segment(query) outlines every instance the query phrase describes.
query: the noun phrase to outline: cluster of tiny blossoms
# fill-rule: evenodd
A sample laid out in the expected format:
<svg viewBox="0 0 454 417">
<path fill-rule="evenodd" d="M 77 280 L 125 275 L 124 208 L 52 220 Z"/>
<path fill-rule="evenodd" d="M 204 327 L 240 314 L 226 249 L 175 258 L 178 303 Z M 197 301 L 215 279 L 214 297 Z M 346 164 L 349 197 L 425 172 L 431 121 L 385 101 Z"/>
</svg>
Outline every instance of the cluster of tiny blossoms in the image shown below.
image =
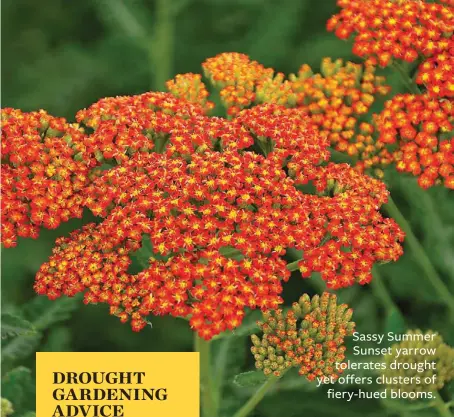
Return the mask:
<svg viewBox="0 0 454 417">
<path fill-rule="evenodd" d="M 285 80 L 279 76 L 269 83 L 263 83 L 257 86 L 257 102 L 275 103 L 298 108 L 307 113 L 311 121 L 323 135 L 327 135 L 332 145 L 339 151 L 367 160 L 377 153 L 372 138 L 373 126 L 368 123 L 359 123 L 358 119 L 367 114 L 378 95 L 386 95 L 389 91 L 389 87 L 384 84 L 384 78 L 375 75 L 375 67 L 371 65 L 363 65 L 350 62 L 345 63 L 340 59 L 333 62 L 330 58 L 326 58 L 322 61 L 320 74 L 314 74 L 311 68 L 307 65 L 302 65 L 297 74 L 290 74 L 289 79 Z"/>
<path fill-rule="evenodd" d="M 454 185 L 453 172 L 453 141 L 448 139 L 452 131 L 454 86 L 454 5 L 452 1 L 444 1 L 445 4 L 412 0 L 339 0 L 338 4 L 342 9 L 340 13 L 332 17 L 327 24 L 328 30 L 333 30 L 339 38 L 345 39 L 354 34 L 354 44 L 353 51 L 356 55 L 367 58 L 367 62 L 384 66 L 394 64 L 399 67 L 398 59 L 411 63 L 416 62 L 414 90 L 418 90 L 417 83 L 424 90 L 418 94 L 398 95 L 386 103 L 382 113 L 374 116 L 377 125 L 378 135 L 376 145 L 380 150 L 382 162 L 384 157 L 387 162 L 395 162 L 398 170 L 411 173 L 418 177 L 418 182 L 421 187 L 426 188 L 440 184 L 452 189 Z M 375 167 L 378 160 L 370 161 Z M 412 82 L 410 75 L 407 82 Z"/>
<path fill-rule="evenodd" d="M 208 339 L 221 332 L 239 326 L 247 309 L 274 310 L 281 302 L 282 283 L 290 277 L 283 256 L 288 248 L 295 248 L 304 254 L 298 265 L 304 278 L 318 271 L 331 289 L 370 282 L 372 264 L 396 260 L 401 254 L 402 232 L 393 220 L 383 218 L 378 209 L 387 201 L 388 193 L 383 183 L 361 174 L 346 164 L 329 163 L 329 138 L 321 136 L 303 108 L 289 108 L 275 103 L 261 104 L 239 111 L 230 119 L 207 116 L 205 107 L 196 102 L 206 97 L 191 93 L 192 103 L 168 93 L 149 93 L 128 97 L 105 98 L 77 113 L 77 120 L 86 131 L 75 130 L 70 137 L 59 134 L 57 143 L 65 143 L 72 159 L 65 166 L 80 160 L 89 181 L 82 186 L 72 176 L 70 184 L 77 185 L 77 209 L 87 208 L 101 219 L 66 237 L 58 239 L 52 256 L 40 269 L 36 277 L 35 290 L 52 298 L 84 292 L 86 304 L 104 302 L 110 305 L 112 314 L 124 321 L 130 320 L 134 330 L 143 329 L 149 314 L 185 317 L 202 338 Z M 133 274 L 130 270 L 132 255 L 142 247 L 145 238 L 150 240 L 153 252 L 143 271 Z M 192 78 L 177 77 L 174 84 L 179 84 Z M 49 149 L 44 155 L 53 155 L 54 149 Z M 76 131 L 80 136 L 75 146 Z"/>
<path fill-rule="evenodd" d="M 416 81 L 419 85 L 424 85 L 431 96 L 440 97 L 454 98 L 454 52 L 452 52 L 454 48 L 454 42 L 452 42 L 452 46 L 450 51 L 446 51 L 424 61 L 420 66 L 417 74 Z"/>
<path fill-rule="evenodd" d="M 385 145 L 390 145 L 394 147 L 393 158 L 396 162 L 396 167 L 399 171 L 408 172 L 418 177 L 418 183 L 423 188 L 428 188 L 436 184 L 444 184 L 446 188 L 454 189 L 454 138 L 442 139 L 442 135 L 452 133 L 454 116 L 454 102 L 446 100 L 438 100 L 426 94 L 420 95 L 403 94 L 397 96 L 385 103 L 385 109 L 376 118 L 377 127 L 380 133 L 378 141 Z"/>
<path fill-rule="evenodd" d="M 84 145 L 85 137 L 77 125 L 70 125 L 64 119 L 51 116 L 43 111 L 28 113 L 6 107 L 1 113 L 2 132 L 2 244 L 6 247 L 16 246 L 17 237 L 38 237 L 40 227 L 55 229 L 64 221 L 74 217 L 82 217 L 82 198 L 80 192 L 88 184 L 90 168 L 97 162 L 86 154 Z"/>
<path fill-rule="evenodd" d="M 341 12 L 330 19 L 327 24 L 327 29 L 334 32 L 340 39 L 346 39 L 353 35 L 354 39 L 353 51 L 356 55 L 367 58 L 383 67 L 388 65 L 395 59 L 413 62 L 420 57 L 432 57 L 453 49 L 453 42 L 452 33 L 454 29 L 454 12 L 452 6 L 418 0 L 338 0 L 338 5 L 342 8 Z"/>
<path fill-rule="evenodd" d="M 317 295 L 311 298 L 306 294 L 301 297 L 298 303 L 294 303 L 291 309 L 284 314 L 282 310 L 268 311 L 263 314 L 264 319 L 258 325 L 263 334 L 262 338 L 252 334 L 252 346 L 251 350 L 254 355 L 256 368 L 263 370 L 266 376 L 273 375 L 278 378 L 291 367 L 299 367 L 299 374 L 305 376 L 310 382 L 317 378 L 328 377 L 335 381 L 342 372 L 340 365 L 345 358 L 345 351 L 344 338 L 353 334 L 355 323 L 351 321 L 352 311 L 346 304 L 338 305 L 336 295 L 325 292 L 321 297 Z"/>
<path fill-rule="evenodd" d="M 330 288 L 346 287 L 356 282 L 366 284 L 372 279 L 371 268 L 374 263 L 398 259 L 403 252 L 399 243 L 403 238 L 403 234 L 393 220 L 383 218 L 377 208 L 386 202 L 388 194 L 383 183 L 357 172 L 346 164 L 333 164 L 321 165 L 320 162 L 328 159 L 329 155 L 327 150 L 328 142 L 323 140 L 303 117 L 304 113 L 299 109 L 289 109 L 273 104 L 255 106 L 248 110 L 243 110 L 235 120 L 241 122 L 251 130 L 257 144 L 264 149 L 268 159 L 281 166 L 285 162 L 289 174 L 298 186 L 312 182 L 318 195 L 305 194 L 305 216 L 300 218 L 301 224 L 306 224 L 309 230 L 304 239 L 296 238 L 295 247 L 304 251 L 304 257 L 299 266 L 303 277 L 309 277 L 314 271 L 319 272 Z"/>
</svg>

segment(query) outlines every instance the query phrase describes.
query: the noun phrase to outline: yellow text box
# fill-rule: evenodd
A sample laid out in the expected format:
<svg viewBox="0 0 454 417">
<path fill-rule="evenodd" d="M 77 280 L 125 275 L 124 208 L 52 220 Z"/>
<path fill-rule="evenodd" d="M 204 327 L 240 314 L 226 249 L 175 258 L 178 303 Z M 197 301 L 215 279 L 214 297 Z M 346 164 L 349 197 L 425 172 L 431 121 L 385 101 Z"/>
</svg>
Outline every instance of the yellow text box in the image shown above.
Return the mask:
<svg viewBox="0 0 454 417">
<path fill-rule="evenodd" d="M 190 352 L 118 352 L 38 352 L 36 377 L 37 391 L 36 405 L 37 417 L 199 417 L 199 354 Z"/>
</svg>

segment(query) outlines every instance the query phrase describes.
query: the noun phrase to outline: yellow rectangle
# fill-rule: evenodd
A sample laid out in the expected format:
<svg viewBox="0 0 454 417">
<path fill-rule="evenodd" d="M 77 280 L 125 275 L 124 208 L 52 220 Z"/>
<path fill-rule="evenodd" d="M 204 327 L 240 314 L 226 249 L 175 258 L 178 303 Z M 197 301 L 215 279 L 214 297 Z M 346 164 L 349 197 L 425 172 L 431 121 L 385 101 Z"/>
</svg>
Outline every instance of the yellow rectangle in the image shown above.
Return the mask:
<svg viewBox="0 0 454 417">
<path fill-rule="evenodd" d="M 36 358 L 37 362 L 36 381 L 37 388 L 36 409 L 37 417 L 199 417 L 199 354 L 194 352 L 137 352 L 121 353 L 108 352 L 38 352 Z"/>
</svg>

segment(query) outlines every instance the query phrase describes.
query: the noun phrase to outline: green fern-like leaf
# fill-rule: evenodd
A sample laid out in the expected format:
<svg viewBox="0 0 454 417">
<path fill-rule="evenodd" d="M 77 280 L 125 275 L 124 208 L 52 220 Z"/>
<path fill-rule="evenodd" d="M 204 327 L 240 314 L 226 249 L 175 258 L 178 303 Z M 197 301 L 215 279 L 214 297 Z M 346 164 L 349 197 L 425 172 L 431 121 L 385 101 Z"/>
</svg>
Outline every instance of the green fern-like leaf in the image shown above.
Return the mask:
<svg viewBox="0 0 454 417">
<path fill-rule="evenodd" d="M 25 334 L 29 334 L 35 332 L 34 326 L 28 321 L 20 317 L 7 313 L 1 313 L 1 338 L 4 339 Z"/>
<path fill-rule="evenodd" d="M 80 297 L 65 297 L 52 301 L 42 297 L 37 297 L 25 306 L 24 311 L 25 316 L 30 320 L 31 320 L 37 330 L 44 330 L 52 326 L 54 324 L 69 319 L 73 311 L 77 309 L 80 305 Z"/>
<path fill-rule="evenodd" d="M 32 334 L 22 334 L 13 338 L 6 344 L 2 346 L 2 363 L 11 363 L 20 359 L 25 358 L 35 352 L 42 338 L 42 332 L 57 323 L 66 320 L 71 317 L 72 312 L 79 307 L 80 297 L 66 298 L 61 298 L 55 301 L 51 301 L 43 297 L 36 297 L 24 307 L 23 311 L 25 316 L 36 331 Z"/>
<path fill-rule="evenodd" d="M 14 338 L 2 346 L 2 350 L 1 359 L 2 364 L 6 363 L 10 363 L 27 357 L 36 351 L 42 337 L 42 332 L 37 332 L 29 335 L 22 335 Z"/>
<path fill-rule="evenodd" d="M 234 378 L 234 384 L 240 387 L 247 387 L 256 386 L 262 384 L 267 379 L 262 371 L 249 371 L 236 375 Z"/>
</svg>

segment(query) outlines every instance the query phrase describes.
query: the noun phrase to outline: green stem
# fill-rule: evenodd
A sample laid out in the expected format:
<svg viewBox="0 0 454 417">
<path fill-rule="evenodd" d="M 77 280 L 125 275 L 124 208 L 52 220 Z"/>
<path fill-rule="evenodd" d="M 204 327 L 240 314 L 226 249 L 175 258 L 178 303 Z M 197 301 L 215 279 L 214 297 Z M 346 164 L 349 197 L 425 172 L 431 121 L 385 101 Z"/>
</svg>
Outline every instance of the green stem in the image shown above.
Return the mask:
<svg viewBox="0 0 454 417">
<path fill-rule="evenodd" d="M 452 317 L 454 317 L 454 298 L 450 293 L 448 288 L 438 274 L 427 255 L 423 247 L 414 234 L 409 223 L 400 211 L 390 196 L 389 197 L 389 201 L 384 207 L 390 216 L 394 218 L 406 234 L 406 241 L 413 252 L 416 261 L 424 271 L 427 278 L 440 298 L 447 306 L 451 313 Z"/>
<path fill-rule="evenodd" d="M 260 401 L 264 398 L 267 393 L 276 383 L 281 378 L 274 376 L 270 376 L 267 380 L 251 397 L 234 415 L 233 417 L 245 417 L 249 415 L 255 408 Z"/>
<path fill-rule="evenodd" d="M 213 391 L 213 386 L 211 367 L 211 346 L 210 342 L 203 339 L 196 335 L 194 341 L 194 350 L 200 353 L 200 374 L 201 396 L 201 405 L 202 415 L 206 417 L 217 417 L 218 409 L 215 400 L 216 397 Z"/>
<path fill-rule="evenodd" d="M 394 61 L 391 65 L 399 74 L 403 82 L 409 91 L 413 93 L 414 94 L 421 94 L 421 90 L 419 88 L 413 81 L 402 67 L 398 61 Z"/>
<path fill-rule="evenodd" d="M 173 2 L 168 0 L 156 0 L 156 18 L 152 40 L 148 46 L 148 54 L 153 78 L 151 84 L 152 89 L 160 91 L 164 90 L 166 81 L 172 77 L 174 54 L 175 19 L 174 12 Z"/>
<path fill-rule="evenodd" d="M 215 363 L 213 375 L 214 375 L 213 382 L 214 386 L 214 390 L 216 409 L 219 410 L 219 406 L 221 402 L 222 398 L 222 390 L 228 363 L 229 352 L 233 338 L 227 338 L 221 341 L 218 353 L 215 359 Z"/>
<path fill-rule="evenodd" d="M 297 271 L 299 268 L 298 263 L 302 260 L 298 260 L 287 264 L 286 268 L 290 271 Z"/>
<path fill-rule="evenodd" d="M 452 417 L 452 415 L 450 411 L 449 410 L 449 405 L 445 403 L 438 392 L 434 392 L 435 398 L 433 404 L 433 406 L 438 412 L 441 417 Z"/>
<path fill-rule="evenodd" d="M 384 283 L 381 275 L 378 270 L 377 266 L 374 266 L 373 271 L 373 278 L 371 282 L 371 286 L 373 291 L 376 295 L 381 301 L 388 314 L 395 310 L 400 311 L 394 302 L 386 287 Z"/>
</svg>

